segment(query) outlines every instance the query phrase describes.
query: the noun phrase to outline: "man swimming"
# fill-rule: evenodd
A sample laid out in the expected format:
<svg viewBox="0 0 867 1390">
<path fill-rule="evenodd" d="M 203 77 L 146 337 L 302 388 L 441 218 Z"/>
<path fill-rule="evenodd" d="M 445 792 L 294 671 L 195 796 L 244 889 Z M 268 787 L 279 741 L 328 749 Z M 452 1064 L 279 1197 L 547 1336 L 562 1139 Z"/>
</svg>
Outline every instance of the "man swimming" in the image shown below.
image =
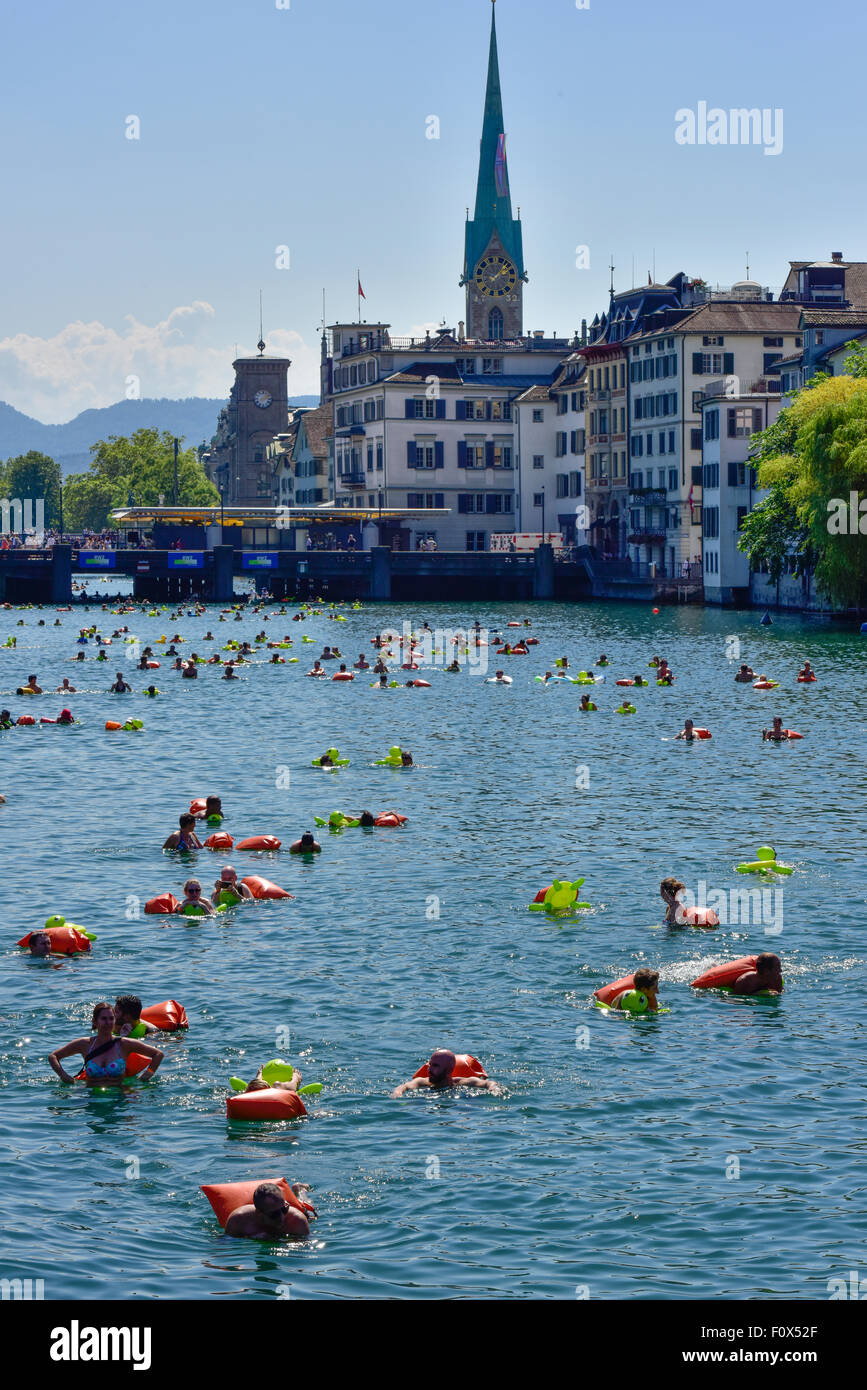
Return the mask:
<svg viewBox="0 0 867 1390">
<path fill-rule="evenodd" d="M 271 1182 L 260 1183 L 254 1191 L 252 1203 L 237 1207 L 227 1218 L 224 1229 L 228 1236 L 275 1240 L 287 1236 L 300 1239 L 308 1239 L 310 1232 L 308 1215 L 287 1202 L 279 1186 Z M 303 1200 L 302 1194 L 310 1190 L 306 1184 L 292 1185 L 292 1191 L 299 1200 Z M 316 1215 L 312 1208 L 310 1214 Z"/>
<path fill-rule="evenodd" d="M 489 1079 L 475 1076 L 467 1077 L 455 1077 L 453 1073 L 456 1062 L 456 1056 L 452 1051 L 445 1049 L 437 1049 L 432 1054 L 428 1063 L 428 1075 L 424 1077 L 415 1077 L 397 1087 L 392 1093 L 392 1098 L 398 1098 L 409 1092 L 426 1089 L 441 1090 L 458 1087 L 485 1090 L 495 1094 L 502 1094 L 501 1088 L 494 1082 Z"/>
<path fill-rule="evenodd" d="M 762 953 L 757 956 L 755 969 L 744 973 L 735 980 L 731 987 L 732 993 L 742 995 L 751 995 L 764 992 L 777 995 L 783 992 L 784 987 L 779 956 L 773 953 Z"/>
<path fill-rule="evenodd" d="M 220 877 L 215 883 L 211 899 L 215 907 L 225 903 L 230 906 L 246 900 L 253 900 L 253 894 L 247 885 L 238 880 L 236 870 L 231 866 L 227 865 L 221 871 Z"/>
<path fill-rule="evenodd" d="M 109 693 L 126 693 L 131 691 L 131 686 L 124 680 L 122 671 L 116 671 L 116 681 L 109 687 Z"/>
</svg>

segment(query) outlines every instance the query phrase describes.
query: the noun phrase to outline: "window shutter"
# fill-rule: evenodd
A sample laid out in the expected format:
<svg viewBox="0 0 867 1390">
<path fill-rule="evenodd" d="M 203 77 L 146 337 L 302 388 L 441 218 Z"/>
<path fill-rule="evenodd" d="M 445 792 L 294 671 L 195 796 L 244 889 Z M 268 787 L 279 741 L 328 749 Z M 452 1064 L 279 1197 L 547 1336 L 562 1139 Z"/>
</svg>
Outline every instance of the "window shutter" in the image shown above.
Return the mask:
<svg viewBox="0 0 867 1390">
<path fill-rule="evenodd" d="M 434 493 L 434 506 L 438 509 L 443 509 L 444 505 L 444 493 Z"/>
<path fill-rule="evenodd" d="M 736 413 L 735 409 L 731 408 L 727 410 L 728 422 L 728 437 L 732 438 L 736 437 Z"/>
<path fill-rule="evenodd" d="M 493 441 L 486 441 L 485 446 L 485 466 L 489 468 L 494 466 L 494 445 Z"/>
<path fill-rule="evenodd" d="M 416 468 L 417 464 L 416 445 L 414 441 L 409 441 L 407 445 L 407 464 L 408 468 Z"/>
<path fill-rule="evenodd" d="M 458 441 L 458 468 L 467 468 L 467 445 L 465 441 Z"/>
<path fill-rule="evenodd" d="M 466 420 L 466 402 L 463 400 L 456 400 L 456 420 Z"/>
<path fill-rule="evenodd" d="M 435 444 L 435 468 L 444 468 L 444 443 L 438 440 Z"/>
<path fill-rule="evenodd" d="M 699 352 L 694 352 L 692 356 L 693 364 L 692 369 L 694 374 L 700 375 L 703 374 L 703 367 L 702 362 L 703 354 Z"/>
<path fill-rule="evenodd" d="M 485 512 L 491 514 L 495 512 L 495 494 L 487 494 L 485 501 Z"/>
<path fill-rule="evenodd" d="M 413 398 L 405 399 L 405 418 L 410 419 L 415 417 L 415 402 Z"/>
<path fill-rule="evenodd" d="M 469 509 L 468 503 L 469 499 L 467 495 L 463 494 L 458 494 L 458 512 L 463 514 L 468 513 Z"/>
<path fill-rule="evenodd" d="M 442 398 L 438 398 L 435 403 L 435 418 L 440 419 L 446 419 L 446 401 Z"/>
<path fill-rule="evenodd" d="M 737 486 L 737 462 L 730 460 L 728 464 L 728 484 L 730 487 Z"/>
<path fill-rule="evenodd" d="M 753 433 L 759 432 L 762 427 L 762 411 L 758 408 L 753 408 L 753 423 L 752 427 Z"/>
<path fill-rule="evenodd" d="M 492 402 L 489 398 L 486 402 L 485 411 L 485 417 L 489 422 L 492 418 Z"/>
<path fill-rule="evenodd" d="M 734 354 L 730 352 L 723 353 L 724 369 L 724 375 L 732 375 L 734 371 Z"/>
</svg>

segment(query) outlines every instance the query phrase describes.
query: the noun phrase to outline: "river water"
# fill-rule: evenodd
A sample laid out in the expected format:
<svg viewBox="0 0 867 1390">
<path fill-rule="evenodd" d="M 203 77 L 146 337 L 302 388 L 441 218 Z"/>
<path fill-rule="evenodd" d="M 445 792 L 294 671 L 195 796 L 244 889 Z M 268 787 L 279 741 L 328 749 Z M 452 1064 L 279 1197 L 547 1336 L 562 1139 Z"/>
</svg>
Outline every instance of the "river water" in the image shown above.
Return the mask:
<svg viewBox="0 0 867 1390">
<path fill-rule="evenodd" d="M 864 837 L 867 638 L 790 616 L 762 629 L 758 614 L 624 605 L 444 605 L 344 608 L 348 620 L 269 618 L 118 615 L 33 609 L 2 611 L 0 688 L 11 712 L 55 715 L 66 701 L 52 694 L 27 701 L 13 691 L 33 671 L 46 691 L 70 675 L 78 726 L 16 728 L 0 734 L 5 920 L 2 984 L 1 1275 L 44 1280 L 45 1298 L 766 1298 L 827 1299 L 830 1280 L 865 1265 L 865 914 Z M 354 660 L 383 626 L 495 626 L 528 615 L 540 644 L 529 657 L 503 658 L 514 684 L 425 670 L 431 689 L 379 689 L 303 678 L 326 641 Z M 146 898 L 181 886 L 190 869 L 160 849 L 191 797 L 221 793 L 231 834 L 278 834 L 281 853 L 227 857 L 288 887 L 295 900 L 256 904 L 211 921 L 141 915 Z M 124 991 L 185 1004 L 191 1029 L 167 1038 L 159 1077 L 108 1095 L 61 1085 L 46 1064 L 50 1050 L 87 1031 L 93 1003 Z M 108 663 L 70 663 L 79 625 L 96 620 L 104 635 L 126 622 L 143 643 L 179 631 L 204 655 L 226 640 L 292 634 L 299 664 L 269 667 L 263 652 L 232 687 L 210 666 L 192 683 L 164 666 L 153 675 L 161 694 L 108 695 L 115 669 L 132 669 L 116 639 Z M 223 1237 L 199 1184 L 280 1176 L 312 1184 L 319 1216 L 308 1244 L 273 1246 Z M 758 884 L 734 871 L 767 842 L 796 873 L 772 883 L 761 920 L 727 921 L 713 931 L 663 928 L 658 884 L 669 873 L 721 895 Z M 227 1079 L 279 1054 L 324 1086 L 307 1119 L 286 1124 L 226 1122 Z M 788 989 L 779 1000 L 691 992 L 688 982 L 710 964 L 764 949 L 780 953 Z M 439 1044 L 476 1054 L 505 1093 L 388 1095 Z M 592 990 L 643 963 L 660 969 L 664 1016 L 629 1019 L 593 1008 Z M 307 864 L 284 849 L 318 815 L 364 807 L 407 814 L 403 830 L 320 832 L 324 852 Z M 14 945 L 54 912 L 96 933 L 93 953 L 51 969 Z M 580 689 L 534 682 L 564 652 L 576 669 L 605 651 L 612 660 L 592 714 L 577 714 Z M 572 921 L 527 911 L 534 894 L 554 878 L 582 878 L 591 909 Z M 668 657 L 677 685 L 631 691 L 638 713 L 617 717 L 615 678 L 645 671 L 654 652 Z M 737 653 L 782 686 L 762 693 L 733 682 Z M 761 729 L 776 712 L 804 741 L 763 746 Z M 352 764 L 335 774 L 314 770 L 310 760 L 335 743 Z M 414 753 L 413 770 L 371 766 L 395 742 Z M 714 733 L 693 746 L 672 741 L 687 715 Z M 120 709 L 145 721 L 141 733 L 105 733 Z M 226 858 L 201 851 L 195 869 L 208 886 Z M 813 687 L 794 682 L 805 656 L 820 675 Z"/>
</svg>

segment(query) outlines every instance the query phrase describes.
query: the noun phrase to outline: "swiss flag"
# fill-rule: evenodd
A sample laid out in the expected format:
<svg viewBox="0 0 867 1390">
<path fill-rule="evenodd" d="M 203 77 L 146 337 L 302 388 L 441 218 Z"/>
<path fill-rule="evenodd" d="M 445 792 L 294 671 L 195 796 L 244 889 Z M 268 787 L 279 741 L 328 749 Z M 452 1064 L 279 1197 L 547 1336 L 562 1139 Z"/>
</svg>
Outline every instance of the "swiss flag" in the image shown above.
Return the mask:
<svg viewBox="0 0 867 1390">
<path fill-rule="evenodd" d="M 361 283 L 360 278 L 358 278 L 358 285 L 357 292 L 359 297 L 367 299 L 363 289 Z"/>
</svg>

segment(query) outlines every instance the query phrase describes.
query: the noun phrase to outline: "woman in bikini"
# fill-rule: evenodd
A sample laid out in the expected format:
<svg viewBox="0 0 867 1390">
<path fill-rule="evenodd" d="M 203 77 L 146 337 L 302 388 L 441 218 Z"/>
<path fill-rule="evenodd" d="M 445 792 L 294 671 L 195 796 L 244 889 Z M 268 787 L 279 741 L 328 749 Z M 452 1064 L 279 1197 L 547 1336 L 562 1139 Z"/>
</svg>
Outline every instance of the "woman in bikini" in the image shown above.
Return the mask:
<svg viewBox="0 0 867 1390">
<path fill-rule="evenodd" d="M 134 1052 L 151 1058 L 151 1065 L 139 1075 L 153 1076 L 163 1059 L 164 1052 L 141 1041 L 114 1035 L 115 1013 L 111 1005 L 102 1001 L 94 1009 L 92 1019 L 93 1035 L 77 1039 L 58 1049 L 49 1056 L 49 1064 L 62 1081 L 70 1084 L 80 1079 L 92 1086 L 120 1085 L 126 1073 L 127 1058 Z M 84 1070 L 77 1076 L 70 1076 L 62 1066 L 62 1059 L 80 1053 L 84 1058 Z"/>
</svg>

